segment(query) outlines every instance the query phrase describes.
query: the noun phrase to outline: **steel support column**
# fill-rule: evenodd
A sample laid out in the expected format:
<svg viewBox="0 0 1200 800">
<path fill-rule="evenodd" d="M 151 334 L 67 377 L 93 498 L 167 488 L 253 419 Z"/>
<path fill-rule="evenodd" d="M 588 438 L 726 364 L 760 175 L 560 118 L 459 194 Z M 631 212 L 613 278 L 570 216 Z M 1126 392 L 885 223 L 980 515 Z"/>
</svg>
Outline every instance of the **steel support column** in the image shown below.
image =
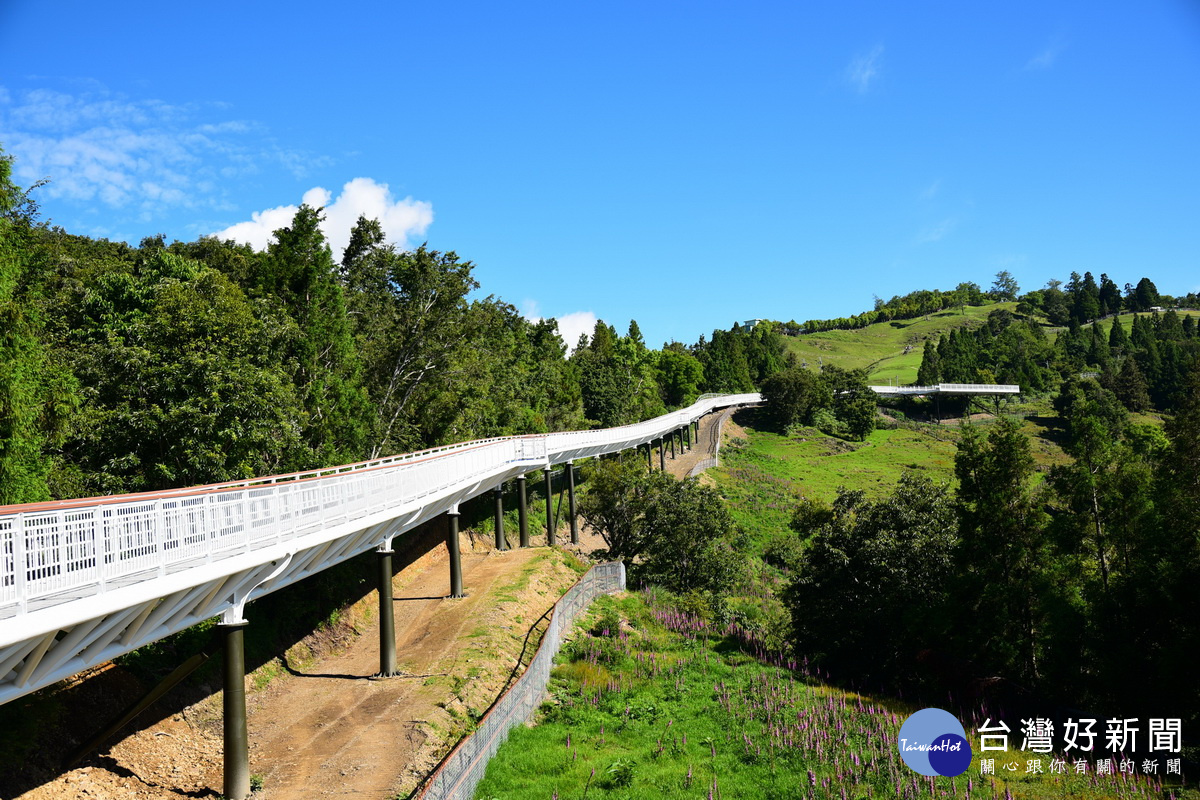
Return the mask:
<svg viewBox="0 0 1200 800">
<path fill-rule="evenodd" d="M 494 490 L 495 508 L 494 514 L 495 532 L 495 548 L 502 551 L 507 549 L 507 545 L 504 534 L 503 519 L 503 485 L 501 484 Z"/>
<path fill-rule="evenodd" d="M 527 500 L 526 477 L 523 473 L 516 478 L 518 485 L 518 495 L 519 533 L 520 547 L 525 548 L 529 547 L 529 535 L 527 515 Z"/>
<path fill-rule="evenodd" d="M 675 431 L 672 431 L 667 434 L 667 438 L 670 442 L 671 452 L 671 458 L 676 459 L 675 437 Z"/>
<path fill-rule="evenodd" d="M 665 441 L 660 437 L 659 444 L 659 454 L 660 470 L 665 472 Z"/>
<path fill-rule="evenodd" d="M 556 545 L 556 533 L 554 528 L 553 511 L 552 476 L 552 468 L 548 465 L 544 470 L 546 494 L 546 519 L 547 541 L 548 545 L 552 547 Z"/>
<path fill-rule="evenodd" d="M 571 544 L 579 544 L 579 537 L 576 510 L 574 476 L 573 461 L 568 461 L 566 466 L 570 528 Z"/>
<path fill-rule="evenodd" d="M 684 428 L 686 448 L 689 452 L 692 448 L 691 425 L 690 421 Z"/>
<path fill-rule="evenodd" d="M 380 610 L 379 615 L 380 647 L 380 677 L 389 677 L 396 674 L 396 651 L 394 621 L 394 608 L 392 578 L 393 574 L 393 549 L 377 550 L 378 556 L 378 589 Z"/>
<path fill-rule="evenodd" d="M 460 515 L 455 505 L 454 510 L 447 512 L 448 523 L 447 528 L 447 546 L 449 554 L 450 572 L 450 598 L 460 598 L 464 596 L 463 592 L 459 540 L 459 519 Z"/>
<path fill-rule="evenodd" d="M 647 463 L 648 469 L 652 470 L 653 466 L 653 450 L 652 443 L 648 442 L 646 445 Z"/>
<path fill-rule="evenodd" d="M 224 738 L 224 772 L 223 795 L 230 800 L 245 800 L 251 793 L 248 753 L 248 740 L 245 691 L 244 631 L 248 623 L 219 624 L 223 636 L 223 716 Z"/>
</svg>

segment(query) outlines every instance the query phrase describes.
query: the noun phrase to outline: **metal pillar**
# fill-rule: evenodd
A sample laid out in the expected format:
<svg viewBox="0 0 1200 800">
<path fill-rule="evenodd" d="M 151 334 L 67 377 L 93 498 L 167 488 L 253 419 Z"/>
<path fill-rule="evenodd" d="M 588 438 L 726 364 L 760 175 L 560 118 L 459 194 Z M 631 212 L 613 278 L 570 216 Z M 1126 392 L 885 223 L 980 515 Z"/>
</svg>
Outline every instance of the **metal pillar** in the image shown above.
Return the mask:
<svg viewBox="0 0 1200 800">
<path fill-rule="evenodd" d="M 646 446 L 647 462 L 648 469 L 652 470 L 653 466 L 653 457 L 652 459 L 653 452 L 652 443 L 647 442 Z"/>
<path fill-rule="evenodd" d="M 690 422 L 684 427 L 685 435 L 685 442 L 688 451 L 692 450 L 691 424 Z"/>
<path fill-rule="evenodd" d="M 389 677 L 397 674 L 394 620 L 394 608 L 392 578 L 393 574 L 392 563 L 393 549 L 379 549 L 378 554 L 378 573 L 380 651 L 380 677 Z"/>
<path fill-rule="evenodd" d="M 576 513 L 575 491 L 573 461 L 568 461 L 566 467 L 567 476 L 568 498 L 571 544 L 579 544 L 579 537 Z"/>
<path fill-rule="evenodd" d="M 459 515 L 457 504 L 452 510 L 447 512 L 448 521 L 447 532 L 447 545 L 449 554 L 450 570 L 450 598 L 456 598 L 464 597 L 462 585 L 461 563 L 459 545 Z"/>
<path fill-rule="evenodd" d="M 666 435 L 670 442 L 671 452 L 671 458 L 674 459 L 676 458 L 675 440 L 675 432 L 673 431 Z"/>
<path fill-rule="evenodd" d="M 660 438 L 659 443 L 659 454 L 660 470 L 665 472 L 665 444 L 664 440 Z"/>
<path fill-rule="evenodd" d="M 546 519 L 547 541 L 548 545 L 552 547 L 556 545 L 556 539 L 554 527 L 553 516 L 552 471 L 551 467 L 547 466 L 544 470 L 545 477 L 546 497 Z"/>
<path fill-rule="evenodd" d="M 251 793 L 248 754 L 248 742 L 245 689 L 244 630 L 248 623 L 243 621 L 231 624 L 220 624 L 224 642 L 223 667 L 224 778 L 223 795 L 230 800 L 245 800 Z"/>
<path fill-rule="evenodd" d="M 502 551 L 507 549 L 507 545 L 504 534 L 503 521 L 503 485 L 501 484 L 494 490 L 495 504 L 494 523 L 495 521 L 495 548 Z"/>
<path fill-rule="evenodd" d="M 525 548 L 530 546 L 527 515 L 527 501 L 526 476 L 522 474 L 516 477 L 518 483 L 519 521 L 519 531 L 520 547 Z"/>
</svg>

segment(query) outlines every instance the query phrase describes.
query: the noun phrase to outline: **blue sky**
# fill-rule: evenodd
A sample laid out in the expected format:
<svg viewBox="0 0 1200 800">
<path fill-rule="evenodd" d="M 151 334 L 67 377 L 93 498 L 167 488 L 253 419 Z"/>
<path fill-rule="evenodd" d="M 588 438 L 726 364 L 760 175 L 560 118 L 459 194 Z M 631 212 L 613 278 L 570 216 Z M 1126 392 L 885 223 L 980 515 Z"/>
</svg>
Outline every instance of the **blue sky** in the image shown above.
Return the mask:
<svg viewBox="0 0 1200 800">
<path fill-rule="evenodd" d="M 1049 2 L 710 3 L 706 2 L 510 3 L 93 3 L 0 2 L 0 145 L 15 158 L 19 182 L 51 178 L 39 193 L 44 215 L 71 231 L 135 242 L 157 232 L 182 241 L 221 231 L 261 243 L 304 199 L 329 206 L 330 239 L 343 241 L 359 212 L 382 217 L 394 241 L 449 250 L 475 262 L 481 286 L 531 315 L 558 316 L 574 334 L 597 316 L 623 330 L 636 318 L 649 342 L 688 341 L 744 318 L 806 319 L 856 313 L 880 297 L 972 279 L 986 287 L 1005 268 L 1028 290 L 1075 271 L 1106 272 L 1121 285 L 1150 275 L 1165 294 L 1200 289 L 1200 4 L 1194 0 L 1147 0 L 1137 3 Z"/>
</svg>

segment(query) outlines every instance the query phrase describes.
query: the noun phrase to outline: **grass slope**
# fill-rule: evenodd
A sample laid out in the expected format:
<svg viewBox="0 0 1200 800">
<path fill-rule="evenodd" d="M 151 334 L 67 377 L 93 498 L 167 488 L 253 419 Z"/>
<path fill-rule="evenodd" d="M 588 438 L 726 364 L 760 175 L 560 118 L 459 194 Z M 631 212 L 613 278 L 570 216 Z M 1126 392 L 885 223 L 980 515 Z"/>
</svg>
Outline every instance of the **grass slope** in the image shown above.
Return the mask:
<svg viewBox="0 0 1200 800">
<path fill-rule="evenodd" d="M 849 369 L 866 368 L 872 382 L 885 383 L 894 380 L 899 383 L 915 382 L 920 365 L 925 339 L 936 337 L 954 328 L 981 324 L 990 312 L 1000 308 L 1014 310 L 1017 304 L 1010 302 L 976 307 L 967 306 L 963 314 L 956 308 L 913 319 L 877 323 L 861 329 L 829 331 L 784 338 L 787 350 L 793 353 L 812 370 L 818 370 L 821 363 L 830 364 Z M 912 347 L 909 353 L 904 352 L 906 347 Z"/>
<path fill-rule="evenodd" d="M 697 617 L 678 611 L 647 594 L 599 599 L 559 658 L 551 681 L 551 699 L 542 707 L 536 728 L 516 727 L 490 764 L 475 796 L 480 800 L 697 799 L 795 800 L 813 798 L 917 797 L 1026 798 L 1113 798 L 1167 796 L 1144 775 L 1118 776 L 1051 771 L 1050 756 L 1012 750 L 995 754 L 995 774 L 982 774 L 979 739 L 967 731 L 975 755 L 967 772 L 955 778 L 924 778 L 909 770 L 900 759 L 897 743 L 901 723 L 915 708 L 837 689 L 808 674 L 802 665 L 762 656 L 762 651 L 736 627 L 716 632 Z M 1001 765 L 1011 762 L 1023 767 L 1033 759 L 1043 766 L 1041 775 L 1023 768 L 1007 773 Z"/>
<path fill-rule="evenodd" d="M 740 429 L 722 448 L 720 466 L 706 471 L 724 496 L 736 521 L 759 547 L 769 541 L 775 533 L 786 529 L 798 496 L 829 503 L 834 500 L 839 487 L 863 491 L 870 499 L 889 495 L 905 470 L 924 470 L 933 480 L 955 485 L 954 460 L 961 431 L 958 420 L 946 420 L 944 424 L 905 422 L 892 428 L 874 430 L 864 442 L 851 442 L 832 437 L 814 428 L 801 428 L 786 436 L 769 429 L 761 412 L 750 408 L 733 416 Z M 1048 400 L 1037 399 L 1013 405 L 1009 410 L 1023 415 L 1022 428 L 1029 434 L 1033 458 L 1041 472 L 1068 460 L 1060 447 L 1056 415 Z M 972 422 L 986 429 L 991 419 Z"/>
<path fill-rule="evenodd" d="M 889 494 L 905 469 L 927 470 L 935 480 L 953 481 L 953 463 L 958 435 L 956 428 L 928 426 L 927 430 L 901 428 L 873 431 L 864 442 L 848 442 L 829 436 L 814 428 L 803 428 L 790 437 L 758 427 L 756 414 L 739 414 L 735 418 L 742 426 L 747 438 L 735 438 L 721 451 L 721 466 L 708 472 L 721 490 L 735 519 L 755 542 L 765 542 L 776 532 L 786 529 L 798 496 L 831 503 L 839 487 L 863 490 L 872 498 Z"/>
</svg>

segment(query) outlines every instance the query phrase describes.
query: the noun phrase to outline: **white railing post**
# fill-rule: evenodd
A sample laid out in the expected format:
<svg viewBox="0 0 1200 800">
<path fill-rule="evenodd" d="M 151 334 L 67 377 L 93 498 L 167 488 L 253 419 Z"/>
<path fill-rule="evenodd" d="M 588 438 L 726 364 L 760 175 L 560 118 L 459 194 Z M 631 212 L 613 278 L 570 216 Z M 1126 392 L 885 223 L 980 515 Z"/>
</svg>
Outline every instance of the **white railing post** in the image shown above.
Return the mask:
<svg viewBox="0 0 1200 800">
<path fill-rule="evenodd" d="M 26 554 L 27 550 L 25 539 L 24 513 L 18 513 L 15 518 L 14 525 L 13 551 L 14 563 L 14 583 L 21 611 L 26 612 L 28 608 L 27 588 L 26 584 L 28 567 Z"/>
<path fill-rule="evenodd" d="M 154 548 L 158 555 L 159 566 L 158 571 L 160 576 L 166 576 L 168 558 L 165 521 L 162 506 L 162 498 L 155 500 L 152 510 L 152 523 L 150 527 L 151 538 Z"/>
</svg>

